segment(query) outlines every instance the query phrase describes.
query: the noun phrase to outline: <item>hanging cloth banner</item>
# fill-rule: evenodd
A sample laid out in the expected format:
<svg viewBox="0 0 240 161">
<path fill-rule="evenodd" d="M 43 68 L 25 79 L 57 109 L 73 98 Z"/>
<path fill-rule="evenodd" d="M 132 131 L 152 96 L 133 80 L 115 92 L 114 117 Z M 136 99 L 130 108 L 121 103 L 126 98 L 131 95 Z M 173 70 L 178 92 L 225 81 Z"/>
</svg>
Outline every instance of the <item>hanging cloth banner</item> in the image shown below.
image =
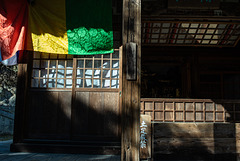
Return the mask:
<svg viewBox="0 0 240 161">
<path fill-rule="evenodd" d="M 1 60 L 0 61 L 3 61 L 12 58 L 11 61 L 4 61 L 7 63 L 4 64 L 8 65 L 8 64 L 7 62 L 11 62 L 9 65 L 15 65 L 11 63 L 14 62 L 15 57 L 14 57 L 19 50 L 24 50 L 26 34 L 27 32 L 27 23 L 28 17 L 27 19 L 28 9 L 26 1 L 27 0 L 0 0 L 0 51 L 1 57 L 0 55 Z"/>
<path fill-rule="evenodd" d="M 85 1 L 73 0 L 35 0 L 30 4 L 28 4 L 27 0 L 0 0 L 0 45 L 2 57 L 3 60 L 7 59 L 15 55 L 18 50 L 29 50 L 49 53 L 62 54 L 87 55 L 113 53 L 113 42 L 112 19 L 112 0 L 89 0 Z M 7 23 L 9 26 L 5 27 Z"/>
</svg>

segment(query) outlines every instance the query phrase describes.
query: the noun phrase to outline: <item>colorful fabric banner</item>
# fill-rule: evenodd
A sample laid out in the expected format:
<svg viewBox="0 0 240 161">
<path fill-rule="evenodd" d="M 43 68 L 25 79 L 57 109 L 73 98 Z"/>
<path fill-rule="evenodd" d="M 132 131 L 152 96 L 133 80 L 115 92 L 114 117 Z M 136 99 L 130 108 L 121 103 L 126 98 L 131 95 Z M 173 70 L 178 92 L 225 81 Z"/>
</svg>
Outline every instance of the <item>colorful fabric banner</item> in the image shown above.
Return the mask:
<svg viewBox="0 0 240 161">
<path fill-rule="evenodd" d="M 2 60 L 6 60 L 14 56 L 18 50 L 23 50 L 25 45 L 25 40 L 27 28 L 27 18 L 28 10 L 26 0 L 0 0 L 0 42 L 1 58 Z"/>
<path fill-rule="evenodd" d="M 3 60 L 11 58 L 19 50 L 30 50 L 49 53 L 62 54 L 88 55 L 112 53 L 113 51 L 112 11 L 112 0 L 89 0 L 85 1 L 73 0 L 35 0 L 30 4 L 28 4 L 27 0 L 0 0 L 0 46 Z"/>
</svg>

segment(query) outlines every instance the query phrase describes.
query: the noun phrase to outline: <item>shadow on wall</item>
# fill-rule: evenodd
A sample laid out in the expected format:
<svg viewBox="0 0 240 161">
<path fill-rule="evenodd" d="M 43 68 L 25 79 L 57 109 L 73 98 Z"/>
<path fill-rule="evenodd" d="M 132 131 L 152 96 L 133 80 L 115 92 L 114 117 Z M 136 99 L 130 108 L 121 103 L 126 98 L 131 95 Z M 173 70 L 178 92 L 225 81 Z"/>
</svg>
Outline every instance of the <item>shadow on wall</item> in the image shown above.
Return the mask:
<svg viewBox="0 0 240 161">
<path fill-rule="evenodd" d="M 23 139 L 18 142 L 26 141 L 30 143 L 58 145 L 58 144 L 62 144 L 66 145 L 64 152 L 75 153 L 84 153 L 107 154 L 120 154 L 121 144 L 121 130 L 119 100 L 119 92 L 76 92 L 75 97 L 76 99 L 72 101 L 72 91 L 38 91 L 30 91 L 27 98 L 29 101 L 25 111 L 25 121 L 18 125 L 24 128 L 22 130 L 24 134 Z M 36 149 L 27 145 L 17 149 L 17 142 L 13 142 L 12 151 L 36 151 L 59 152 L 62 151 L 57 148 L 49 149 Z M 78 148 L 84 148 L 81 152 Z M 123 130 L 129 130 L 127 128 Z M 73 106 L 71 107 L 72 102 Z"/>
<path fill-rule="evenodd" d="M 184 161 L 220 161 L 237 161 L 238 159 L 239 147 L 238 142 L 240 129 L 239 124 L 234 122 L 237 113 L 231 113 L 232 111 L 229 107 L 225 107 L 226 113 L 229 113 L 228 118 L 226 123 L 208 122 L 199 122 L 171 123 L 153 123 L 153 144 L 154 148 L 153 152 L 154 160 L 161 161 Z M 219 102 L 213 101 L 217 104 Z"/>
</svg>

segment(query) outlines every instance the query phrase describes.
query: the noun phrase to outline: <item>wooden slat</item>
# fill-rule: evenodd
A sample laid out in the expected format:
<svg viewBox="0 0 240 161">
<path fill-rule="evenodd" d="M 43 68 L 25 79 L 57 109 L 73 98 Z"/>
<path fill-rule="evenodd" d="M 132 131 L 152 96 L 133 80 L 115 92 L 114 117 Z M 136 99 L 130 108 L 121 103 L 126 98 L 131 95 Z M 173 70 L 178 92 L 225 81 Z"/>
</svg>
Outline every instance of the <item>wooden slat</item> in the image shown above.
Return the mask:
<svg viewBox="0 0 240 161">
<path fill-rule="evenodd" d="M 87 135 L 88 133 L 87 129 L 88 129 L 89 122 L 89 118 L 88 117 L 90 113 L 89 104 L 89 92 L 76 92 L 76 97 L 74 101 L 74 105 L 72 113 L 72 123 L 73 129 L 72 127 L 73 133 L 72 131 L 74 137 L 78 135 Z"/>
<path fill-rule="evenodd" d="M 190 155 L 213 154 L 239 153 L 240 147 L 240 143 L 238 140 L 240 137 L 240 127 L 239 123 L 220 123 L 216 124 L 212 123 L 170 123 L 172 124 L 166 123 L 154 123 L 153 135 L 154 143 L 154 155 L 160 154 L 164 155 L 165 154 L 178 155 L 179 151 L 182 156 L 187 155 L 192 156 Z"/>
<path fill-rule="evenodd" d="M 119 96 L 118 92 L 114 93 L 110 92 L 105 92 L 104 95 L 104 108 L 102 112 L 105 114 L 103 120 L 104 118 L 104 135 L 117 136 L 119 139 L 120 137 L 119 133 L 120 131 L 120 119 Z"/>
</svg>

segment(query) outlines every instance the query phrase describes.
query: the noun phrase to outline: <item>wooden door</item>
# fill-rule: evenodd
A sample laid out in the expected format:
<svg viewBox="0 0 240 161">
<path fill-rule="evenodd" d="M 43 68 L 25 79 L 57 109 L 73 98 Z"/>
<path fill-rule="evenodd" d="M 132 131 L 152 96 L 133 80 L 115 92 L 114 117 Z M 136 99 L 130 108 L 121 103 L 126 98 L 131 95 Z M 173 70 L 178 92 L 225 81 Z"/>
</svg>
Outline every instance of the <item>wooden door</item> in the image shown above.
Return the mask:
<svg viewBox="0 0 240 161">
<path fill-rule="evenodd" d="M 76 58 L 74 63 L 76 64 L 76 77 L 74 81 L 76 84 L 75 88 L 73 88 L 73 103 L 74 103 L 72 111 L 72 139 L 77 141 L 100 142 L 120 142 L 120 102 L 121 80 L 121 66 L 120 68 L 121 60 L 121 56 L 117 50 L 114 54 L 102 55 L 98 55 L 93 57 L 89 56 Z"/>
<path fill-rule="evenodd" d="M 120 145 L 120 136 L 121 132 L 120 125 L 120 104 L 121 82 L 121 53 L 118 49 L 112 54 L 89 56 L 56 55 L 46 54 L 39 54 L 35 53 L 34 56 L 31 71 L 32 73 L 28 80 L 32 83 L 28 89 L 24 122 L 25 126 L 23 139 L 27 140 L 37 140 L 39 141 L 46 140 L 69 141 L 70 143 L 79 144 L 85 143 L 114 144 Z"/>
</svg>

